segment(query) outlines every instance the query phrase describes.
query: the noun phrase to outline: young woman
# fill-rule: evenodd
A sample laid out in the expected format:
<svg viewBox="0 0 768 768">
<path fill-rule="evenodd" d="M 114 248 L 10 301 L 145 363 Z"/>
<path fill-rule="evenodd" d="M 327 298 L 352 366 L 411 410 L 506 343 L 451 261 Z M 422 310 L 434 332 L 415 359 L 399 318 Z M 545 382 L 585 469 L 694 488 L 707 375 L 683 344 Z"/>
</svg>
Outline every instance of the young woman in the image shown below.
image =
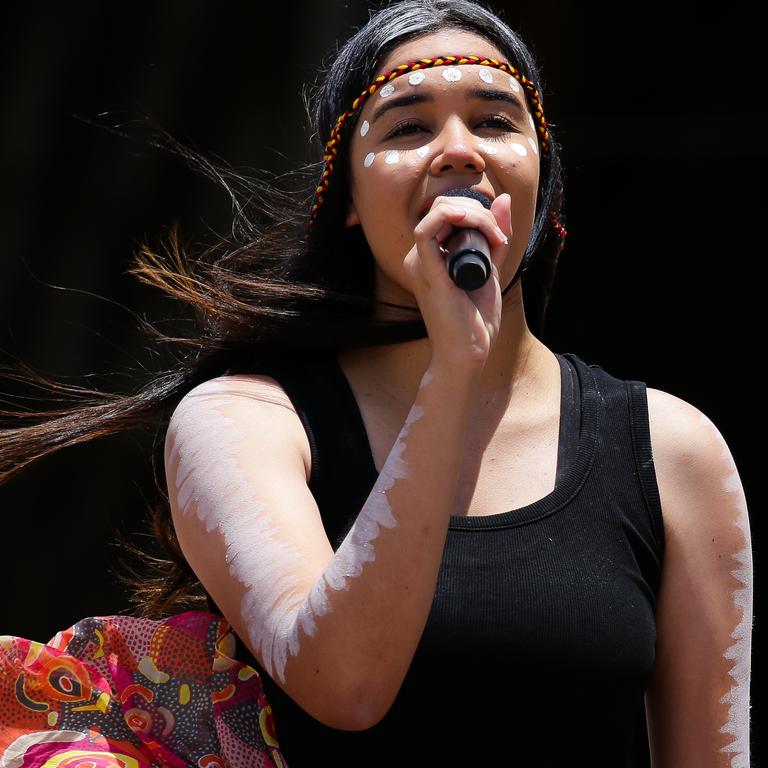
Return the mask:
<svg viewBox="0 0 768 768">
<path fill-rule="evenodd" d="M 546 289 L 565 236 L 558 148 L 544 116 L 537 67 L 519 37 L 485 7 L 465 0 L 407 0 L 381 10 L 340 49 L 314 96 L 316 127 L 325 149 L 323 170 L 305 217 L 295 215 L 216 262 L 204 284 L 178 261 L 176 273 L 146 255 L 138 273 L 204 310 L 207 354 L 122 405 L 123 427 L 162 415 L 167 501 L 156 530 L 174 546 L 177 564 L 139 617 L 87 618 L 78 632 L 44 646 L 6 637 L 6 663 L 31 712 L 36 702 L 81 737 L 95 710 L 129 725 L 124 754 L 169 765 L 258 764 L 257 759 L 290 765 L 500 762 L 511 765 L 749 766 L 749 686 L 752 597 L 750 528 L 738 473 L 724 439 L 706 415 L 673 395 L 614 377 L 596 365 L 548 349 L 527 325 L 522 275 L 537 263 Z M 83 667 L 56 680 L 112 673 L 78 716 L 29 691 L 35 659 L 45 653 Z M 450 277 L 448 264 L 457 230 L 474 230 L 489 259 L 489 276 L 468 291 Z M 15 755 L 43 743 L 14 722 Z M 166 644 L 133 651 L 141 632 Z M 23 467 L 24 455 L 6 439 L 2 450 Z M 178 610 L 194 593 L 206 601 L 185 614 Z M 218 735 L 201 755 L 200 731 Z M 88 428 L 110 418 L 104 405 Z M 195 665 L 179 651 L 194 648 Z"/>
</svg>

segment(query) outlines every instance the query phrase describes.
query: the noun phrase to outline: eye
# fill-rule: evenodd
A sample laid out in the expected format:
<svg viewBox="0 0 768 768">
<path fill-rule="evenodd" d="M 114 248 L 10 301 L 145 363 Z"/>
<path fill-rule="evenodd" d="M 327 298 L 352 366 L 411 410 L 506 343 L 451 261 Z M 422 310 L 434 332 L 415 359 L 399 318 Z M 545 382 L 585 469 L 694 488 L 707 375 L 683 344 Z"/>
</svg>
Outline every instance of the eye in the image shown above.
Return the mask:
<svg viewBox="0 0 768 768">
<path fill-rule="evenodd" d="M 491 128 L 494 132 L 492 135 L 486 136 L 486 140 L 502 142 L 506 140 L 509 133 L 519 133 L 516 127 L 506 118 L 500 115 L 494 115 L 484 119 L 481 125 L 490 124 Z"/>
<path fill-rule="evenodd" d="M 397 125 L 387 136 L 387 138 L 391 138 L 403 135 L 408 135 L 412 132 L 409 129 L 413 128 L 420 129 L 421 127 L 416 121 L 411 120 L 405 121 Z"/>
<path fill-rule="evenodd" d="M 484 119 L 482 123 L 488 123 L 492 124 L 496 127 L 510 131 L 516 131 L 515 126 L 506 118 L 500 115 L 494 115 Z"/>
<path fill-rule="evenodd" d="M 416 131 L 421 131 L 425 130 L 418 121 L 412 120 L 406 120 L 395 126 L 386 137 L 388 139 L 403 136 L 411 135 Z M 492 115 L 481 120 L 477 127 L 488 125 L 493 128 L 502 130 L 506 132 L 519 132 L 513 124 L 505 117 L 501 115 Z M 500 141 L 503 137 L 493 136 L 492 139 Z"/>
</svg>

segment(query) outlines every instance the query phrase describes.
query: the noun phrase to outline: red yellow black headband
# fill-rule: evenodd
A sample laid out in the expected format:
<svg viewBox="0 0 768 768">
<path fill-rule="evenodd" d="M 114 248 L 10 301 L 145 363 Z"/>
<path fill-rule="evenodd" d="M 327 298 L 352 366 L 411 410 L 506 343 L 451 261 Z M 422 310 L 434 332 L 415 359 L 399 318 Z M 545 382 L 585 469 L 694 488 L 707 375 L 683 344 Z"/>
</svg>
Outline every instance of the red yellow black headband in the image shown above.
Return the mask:
<svg viewBox="0 0 768 768">
<path fill-rule="evenodd" d="M 312 230 L 319 210 L 324 200 L 324 195 L 328 188 L 341 140 L 341 133 L 347 123 L 373 94 L 384 84 L 402 75 L 422 69 L 446 65 L 456 65 L 468 64 L 492 67 L 508 73 L 519 81 L 525 92 L 539 136 L 542 154 L 546 155 L 549 149 L 549 134 L 538 92 L 534 84 L 513 66 L 495 59 L 471 55 L 461 56 L 452 55 L 413 60 L 398 66 L 374 79 L 353 102 L 351 107 L 338 118 L 324 150 L 324 169 L 319 183 L 315 191 L 307 234 Z M 568 234 L 557 219 L 556 212 L 552 212 L 552 223 L 562 239 Z"/>
</svg>

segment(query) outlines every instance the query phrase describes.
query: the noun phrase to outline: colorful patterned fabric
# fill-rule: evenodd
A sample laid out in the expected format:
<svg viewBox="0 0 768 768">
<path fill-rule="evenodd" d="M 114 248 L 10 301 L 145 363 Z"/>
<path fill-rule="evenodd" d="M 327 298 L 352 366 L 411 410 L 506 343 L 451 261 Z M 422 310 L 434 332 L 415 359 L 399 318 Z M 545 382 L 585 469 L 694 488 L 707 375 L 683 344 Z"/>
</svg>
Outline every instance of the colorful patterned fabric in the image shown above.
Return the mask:
<svg viewBox="0 0 768 768">
<path fill-rule="evenodd" d="M 285 766 L 276 737 L 272 714 L 256 670 L 232 658 L 236 640 L 228 623 L 220 615 L 192 610 L 157 621 L 122 615 L 84 618 L 45 644 L 13 636 L 0 636 L 0 768 L 155 768 L 197 766 L 201 768 L 281 768 Z"/>
</svg>

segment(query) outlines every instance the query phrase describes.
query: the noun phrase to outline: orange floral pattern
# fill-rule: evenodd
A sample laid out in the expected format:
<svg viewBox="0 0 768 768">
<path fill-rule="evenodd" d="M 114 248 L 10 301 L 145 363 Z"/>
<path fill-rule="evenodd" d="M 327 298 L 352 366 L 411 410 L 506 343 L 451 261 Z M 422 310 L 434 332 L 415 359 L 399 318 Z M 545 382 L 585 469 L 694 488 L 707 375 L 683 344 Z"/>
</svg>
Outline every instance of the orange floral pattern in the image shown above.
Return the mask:
<svg viewBox="0 0 768 768">
<path fill-rule="evenodd" d="M 232 658 L 236 642 L 230 626 L 220 615 L 194 610 L 159 620 L 127 616 L 87 617 L 44 644 L 15 636 L 0 636 L 0 766 L 23 768 L 180 768 L 284 767 L 272 714 L 256 670 Z"/>
</svg>

